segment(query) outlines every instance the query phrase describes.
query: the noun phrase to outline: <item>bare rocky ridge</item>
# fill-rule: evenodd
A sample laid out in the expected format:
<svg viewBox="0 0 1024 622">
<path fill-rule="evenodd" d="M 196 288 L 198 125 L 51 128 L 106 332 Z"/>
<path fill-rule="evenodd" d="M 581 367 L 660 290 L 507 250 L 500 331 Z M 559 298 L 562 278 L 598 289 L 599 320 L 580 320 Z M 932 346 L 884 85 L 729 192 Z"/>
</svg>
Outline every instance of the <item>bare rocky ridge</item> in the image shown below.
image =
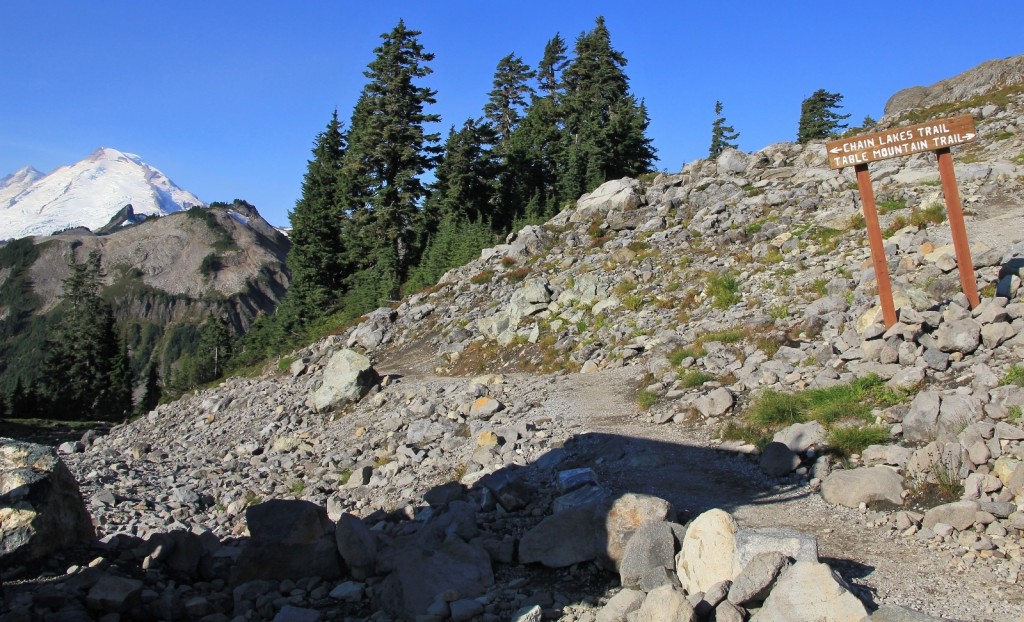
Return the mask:
<svg viewBox="0 0 1024 622">
<path fill-rule="evenodd" d="M 912 87 L 899 91 L 888 100 L 884 109 L 885 118 L 894 117 L 913 109 L 957 102 L 981 95 L 997 89 L 1021 84 L 1024 80 L 1024 55 L 1003 59 L 991 60 L 951 78 L 940 81 L 928 87 L 920 86 Z"/>
<path fill-rule="evenodd" d="M 961 293 L 944 223 L 893 227 L 886 246 L 901 321 L 889 332 L 879 324 L 876 286 L 864 235 L 850 220 L 859 212 L 851 171 L 829 171 L 822 145 L 776 144 L 750 155 L 728 150 L 716 161 L 691 162 L 680 174 L 609 182 L 543 226 L 527 228 L 425 291 L 292 355 L 259 378 L 237 378 L 160 408 L 91 442 L 63 447 L 68 465 L 79 481 L 103 546 L 52 558 L 47 570 L 10 587 L 0 611 L 12 619 L 116 613 L 130 619 L 615 620 L 674 612 L 703 619 L 791 619 L 784 603 L 810 581 L 811 591 L 872 612 L 872 619 L 1018 620 L 1023 614 L 1024 433 L 1012 407 L 1024 406 L 1024 388 L 1000 381 L 1024 356 L 1023 229 L 1014 225 L 1024 214 L 1024 104 L 1019 96 L 1003 107 L 973 109 L 981 140 L 954 154 L 983 305 L 972 311 Z M 870 374 L 916 397 L 872 413 L 893 440 L 841 465 L 831 460 L 821 441 L 803 447 L 779 437 L 796 462 L 770 476 L 755 448 L 719 436 L 762 391 L 831 386 Z M 899 493 L 943 470 L 965 486 L 961 502 L 926 511 L 877 503 L 867 496 L 830 504 L 822 497 L 834 475 L 871 474 L 872 467 L 897 476 Z M 941 198 L 933 156 L 922 155 L 871 166 L 886 228 Z M 366 352 L 383 380 L 361 401 L 313 411 L 310 401 L 336 356 L 350 348 Z M 743 552 L 742 573 L 689 575 L 693 568 L 714 566 L 686 553 L 696 519 L 715 507 L 723 560 Z M 268 532 L 301 539 L 310 573 L 284 575 L 296 562 Z M 249 510 L 268 500 L 289 500 L 287 521 Z M 804 546 L 754 564 L 753 539 L 778 552 L 793 542 Z M 735 279 L 734 299 L 724 303 L 723 277 Z M 638 407 L 639 390 L 658 399 L 647 410 Z M 702 351 L 676 361 L 679 349 L 699 343 Z M 683 380 L 689 371 L 703 374 L 698 387 Z M 344 559 L 344 573 L 331 564 L 333 549 Z M 804 559 L 809 537 L 816 547 L 815 560 Z M 770 578 L 755 586 L 755 568 Z"/>
</svg>

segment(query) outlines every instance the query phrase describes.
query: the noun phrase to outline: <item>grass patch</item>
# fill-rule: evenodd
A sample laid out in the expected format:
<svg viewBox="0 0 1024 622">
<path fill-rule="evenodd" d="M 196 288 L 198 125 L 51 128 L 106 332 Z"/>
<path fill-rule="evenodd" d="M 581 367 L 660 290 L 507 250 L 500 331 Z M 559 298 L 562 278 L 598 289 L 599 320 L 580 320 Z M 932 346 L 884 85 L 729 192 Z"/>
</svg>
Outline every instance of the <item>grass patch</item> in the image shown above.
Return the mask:
<svg viewBox="0 0 1024 622">
<path fill-rule="evenodd" d="M 670 352 L 668 358 L 671 364 L 677 367 L 682 364 L 682 362 L 688 358 L 698 359 L 701 358 L 707 354 L 705 350 L 699 345 L 693 345 L 685 347 L 677 348 Z"/>
<path fill-rule="evenodd" d="M 868 425 L 866 426 L 845 426 L 832 428 L 828 434 L 828 444 L 841 456 L 847 458 L 854 454 L 860 454 L 868 446 L 874 444 L 883 444 L 890 439 L 888 426 L 876 425 Z"/>
<path fill-rule="evenodd" d="M 296 357 L 290 356 L 284 356 L 279 360 L 278 365 L 278 370 L 282 372 L 286 372 L 290 371 L 291 364 L 296 360 Z"/>
<path fill-rule="evenodd" d="M 1024 366 L 1014 365 L 1008 370 L 1000 382 L 1001 385 L 1008 385 L 1013 384 L 1019 386 L 1024 387 Z"/>
<path fill-rule="evenodd" d="M 623 306 L 632 311 L 639 311 L 644 305 L 645 301 L 643 297 L 635 294 L 627 295 L 623 300 Z"/>
<path fill-rule="evenodd" d="M 740 427 L 748 427 L 750 434 L 770 436 L 777 430 L 792 424 L 816 421 L 828 429 L 835 431 L 833 447 L 837 453 L 847 455 L 858 452 L 857 448 L 863 441 L 869 444 L 881 442 L 888 439 L 888 428 L 884 426 L 863 425 L 851 426 L 832 426 L 842 421 L 872 422 L 871 408 L 889 406 L 904 401 L 910 396 L 910 392 L 897 392 L 886 388 L 883 380 L 876 375 L 872 374 L 849 383 L 818 389 L 811 389 L 796 393 L 784 393 L 773 390 L 763 391 L 745 413 Z"/>
<path fill-rule="evenodd" d="M 907 207 L 905 200 L 891 200 L 889 201 L 881 201 L 877 203 L 879 213 L 883 215 L 899 210 L 904 209 Z"/>
<path fill-rule="evenodd" d="M 741 298 L 738 293 L 739 285 L 735 277 L 732 274 L 726 273 L 724 274 L 714 274 L 709 276 L 706 287 L 706 291 L 712 299 L 712 305 L 714 308 L 724 310 L 741 301 Z"/>
<path fill-rule="evenodd" d="M 701 336 L 698 340 L 698 344 L 702 345 L 711 342 L 718 342 L 726 344 L 732 344 L 738 342 L 746 336 L 744 330 L 733 328 L 716 331 L 712 331 Z"/>
<path fill-rule="evenodd" d="M 505 273 L 500 276 L 510 283 L 518 283 L 523 281 L 532 271 L 526 267 L 522 267 Z"/>
<path fill-rule="evenodd" d="M 659 397 L 655 392 L 645 389 L 638 391 L 637 398 L 638 406 L 643 410 L 647 410 L 651 407 L 658 401 Z"/>
<path fill-rule="evenodd" d="M 494 274 L 494 270 L 485 270 L 478 273 L 470 278 L 470 283 L 478 285 L 488 283 L 492 280 Z"/>
<path fill-rule="evenodd" d="M 680 385 L 684 388 L 696 388 L 701 386 L 706 382 L 715 380 L 715 376 L 706 372 L 699 370 L 690 370 L 680 373 L 679 377 L 680 381 Z"/>
</svg>

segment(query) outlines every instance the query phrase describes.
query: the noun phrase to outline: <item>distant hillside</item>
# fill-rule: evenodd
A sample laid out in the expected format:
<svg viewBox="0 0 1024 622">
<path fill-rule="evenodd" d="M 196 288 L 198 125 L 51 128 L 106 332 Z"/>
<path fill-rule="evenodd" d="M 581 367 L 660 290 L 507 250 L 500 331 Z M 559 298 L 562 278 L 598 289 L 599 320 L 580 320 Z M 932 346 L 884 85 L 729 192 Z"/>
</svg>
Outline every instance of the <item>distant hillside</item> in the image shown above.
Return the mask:
<svg viewBox="0 0 1024 622">
<path fill-rule="evenodd" d="M 212 315 L 225 316 L 236 334 L 245 332 L 259 313 L 272 313 L 287 289 L 289 278 L 285 265 L 290 242 L 243 200 L 148 219 L 140 224 L 116 230 L 108 235 L 97 235 L 85 229 L 75 229 L 52 236 L 16 240 L 0 246 L 0 393 L 12 391 L 18 377 L 30 384 L 42 358 L 41 348 L 49 327 L 59 320 L 63 280 L 69 275 L 69 262 L 82 263 L 92 250 L 101 254 L 105 281 L 103 296 L 110 302 L 130 347 L 133 367 L 139 373 L 151 359 L 159 361 L 165 376 L 179 357 L 195 347 L 199 324 Z"/>
<path fill-rule="evenodd" d="M 61 167 L 44 176 L 32 167 L 26 167 L 0 180 L 0 239 L 7 239 L 50 234 L 64 229 L 83 226 L 94 230 L 106 224 L 119 210 L 131 203 L 136 214 L 162 215 L 205 204 L 193 194 L 177 186 L 160 171 L 144 162 L 139 156 L 108 148 L 100 148 L 88 157 L 74 164 Z"/>
</svg>

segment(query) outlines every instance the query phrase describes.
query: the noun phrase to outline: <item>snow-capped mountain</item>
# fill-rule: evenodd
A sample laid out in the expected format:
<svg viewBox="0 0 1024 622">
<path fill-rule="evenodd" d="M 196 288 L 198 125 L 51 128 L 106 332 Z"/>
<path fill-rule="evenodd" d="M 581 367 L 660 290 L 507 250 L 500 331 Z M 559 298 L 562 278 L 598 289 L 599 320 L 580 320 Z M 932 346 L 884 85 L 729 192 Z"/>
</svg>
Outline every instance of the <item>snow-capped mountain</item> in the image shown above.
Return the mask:
<svg viewBox="0 0 1024 622">
<path fill-rule="evenodd" d="M 161 172 L 145 163 L 139 156 L 108 148 L 102 148 L 75 164 L 60 167 L 45 176 L 31 167 L 26 167 L 0 180 L 0 240 L 37 235 L 47 235 L 66 228 L 84 226 L 94 230 L 103 226 L 126 205 L 132 204 L 135 214 L 160 215 L 205 204 L 193 194 L 177 186 Z"/>
</svg>

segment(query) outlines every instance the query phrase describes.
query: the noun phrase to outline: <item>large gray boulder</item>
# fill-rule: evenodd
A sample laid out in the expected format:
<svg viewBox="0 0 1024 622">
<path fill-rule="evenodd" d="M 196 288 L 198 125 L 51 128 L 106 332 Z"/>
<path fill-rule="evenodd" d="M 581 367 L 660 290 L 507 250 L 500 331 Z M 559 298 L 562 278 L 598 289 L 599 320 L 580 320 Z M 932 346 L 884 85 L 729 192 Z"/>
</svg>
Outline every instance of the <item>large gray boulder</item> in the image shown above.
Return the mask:
<svg viewBox="0 0 1024 622">
<path fill-rule="evenodd" d="M 623 556 L 619 565 L 620 581 L 623 587 L 632 588 L 656 587 L 652 582 L 660 584 L 666 575 L 666 570 L 674 570 L 677 545 L 673 525 L 667 522 L 658 522 L 642 524 L 627 542 Z M 677 530 L 683 531 L 682 526 L 676 526 Z"/>
<path fill-rule="evenodd" d="M 981 326 L 978 322 L 970 318 L 965 318 L 942 324 L 935 334 L 938 348 L 943 352 L 957 352 L 968 354 L 976 350 L 980 342 Z"/>
<path fill-rule="evenodd" d="M 883 466 L 875 466 L 833 472 L 822 482 L 821 495 L 827 502 L 856 508 L 862 503 L 870 503 L 876 501 L 886 501 L 896 505 L 902 505 L 903 501 L 902 494 L 903 490 L 902 477 L 893 469 Z"/>
<path fill-rule="evenodd" d="M 937 437 L 938 419 L 941 402 L 940 394 L 936 391 L 922 391 L 916 395 L 911 404 L 910 409 L 903 419 L 903 435 L 906 440 L 916 442 L 928 442 L 933 440 Z"/>
<path fill-rule="evenodd" d="M 741 573 L 753 558 L 763 553 L 774 552 L 780 552 L 797 561 L 818 562 L 818 551 L 816 537 L 812 534 L 790 528 L 778 527 L 740 529 L 735 535 L 735 552 L 733 570 L 734 575 Z"/>
<path fill-rule="evenodd" d="M 611 211 L 622 211 L 635 209 L 641 205 L 640 183 L 638 180 L 626 178 L 606 182 L 590 193 L 583 195 L 577 203 L 576 209 L 569 218 L 570 222 L 589 222 L 599 217 L 605 217 Z"/>
<path fill-rule="evenodd" d="M 923 520 L 923 526 L 931 530 L 937 523 L 943 523 L 951 526 L 959 531 L 963 531 L 969 528 L 975 523 L 976 515 L 980 508 L 977 502 L 968 500 L 940 505 L 929 509 L 925 514 Z"/>
<path fill-rule="evenodd" d="M 343 349 L 332 355 L 323 373 L 323 383 L 310 397 L 309 406 L 318 412 L 327 410 L 341 404 L 357 402 L 379 383 L 380 378 L 367 357 L 350 349 Z"/>
<path fill-rule="evenodd" d="M 0 437 L 0 566 L 10 568 L 22 563 L 39 560 L 56 551 L 69 546 L 94 540 L 95 533 L 76 481 L 53 448 Z"/>
<path fill-rule="evenodd" d="M 539 563 L 552 568 L 560 568 L 596 559 L 602 552 L 604 527 L 603 514 L 598 504 L 590 504 L 581 506 L 575 506 L 548 517 L 524 534 L 519 543 L 519 561 L 524 564 Z"/>
<path fill-rule="evenodd" d="M 323 507 L 307 501 L 274 499 L 249 507 L 245 514 L 250 540 L 239 557 L 232 578 L 235 585 L 258 579 L 299 579 L 309 577 L 319 577 L 325 580 L 333 580 L 342 576 L 342 567 L 334 532 L 334 526 Z"/>
<path fill-rule="evenodd" d="M 766 599 L 779 576 L 791 563 L 790 559 L 780 551 L 761 553 L 754 557 L 736 577 L 730 587 L 728 594 L 728 600 L 736 605 L 743 606 L 753 603 L 759 603 Z"/>
<path fill-rule="evenodd" d="M 490 559 L 486 551 L 481 547 L 469 544 L 453 533 L 439 544 L 396 541 L 395 548 L 389 555 L 391 571 L 387 578 L 373 591 L 373 604 L 375 609 L 381 609 L 401 618 L 411 620 L 426 613 L 431 604 L 440 597 L 450 599 L 470 599 L 482 596 L 495 581 Z"/>
<path fill-rule="evenodd" d="M 751 617 L 751 622 L 772 622 L 784 620 L 788 622 L 818 622 L 825 620 L 832 622 L 861 622 L 868 616 L 865 607 L 849 590 L 848 585 L 825 563 L 797 562 L 782 574 L 760 610 Z"/>
<path fill-rule="evenodd" d="M 349 570 L 353 578 L 359 581 L 363 581 L 373 575 L 375 571 L 378 546 L 376 536 L 358 517 L 351 514 L 345 513 L 339 519 L 336 525 L 335 539 L 339 553 Z"/>
<path fill-rule="evenodd" d="M 798 468 L 801 462 L 799 456 L 783 443 L 774 441 L 767 444 L 762 452 L 759 461 L 759 465 L 762 471 L 770 476 L 781 476 L 789 473 Z"/>
</svg>

